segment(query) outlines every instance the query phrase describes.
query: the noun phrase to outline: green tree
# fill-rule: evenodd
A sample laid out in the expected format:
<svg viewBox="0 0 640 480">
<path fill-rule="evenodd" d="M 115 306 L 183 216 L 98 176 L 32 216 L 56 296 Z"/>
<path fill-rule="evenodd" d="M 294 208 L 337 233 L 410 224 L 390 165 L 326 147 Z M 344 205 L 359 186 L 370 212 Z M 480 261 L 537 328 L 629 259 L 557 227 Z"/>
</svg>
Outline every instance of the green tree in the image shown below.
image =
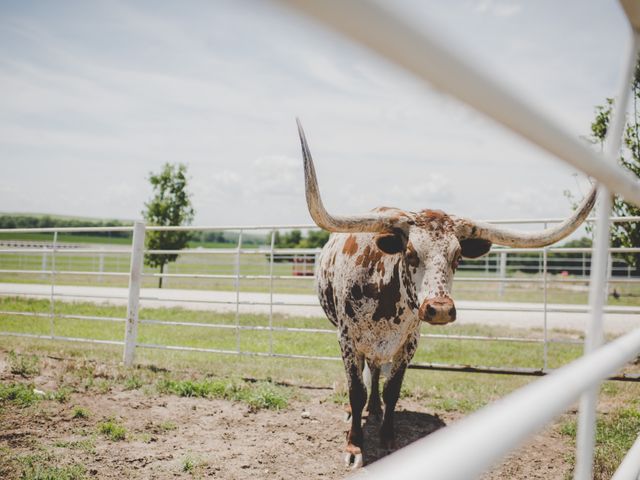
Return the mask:
<svg viewBox="0 0 640 480">
<path fill-rule="evenodd" d="M 323 247 L 328 240 L 330 233 L 324 230 L 320 230 L 318 231 L 309 231 L 307 237 L 302 239 L 299 245 L 303 248 L 318 248 Z"/>
<path fill-rule="evenodd" d="M 640 149 L 638 100 L 640 99 L 640 63 L 637 63 L 633 80 L 631 84 L 631 91 L 633 103 L 633 110 L 627 121 L 624 136 L 624 140 L 619 159 L 619 163 L 640 178 Z M 640 222 L 626 222 L 624 223 L 616 223 L 612 226 L 611 241 L 613 247 L 637 247 L 640 243 Z M 602 149 L 609 124 L 613 103 L 613 99 L 608 98 L 605 105 L 596 107 L 596 117 L 591 126 L 591 130 L 593 141 L 600 144 Z M 633 205 L 616 196 L 613 205 L 613 213 L 617 216 L 640 216 L 640 208 Z M 616 254 L 633 266 L 635 275 L 640 275 L 640 254 L 636 253 Z"/>
<path fill-rule="evenodd" d="M 187 165 L 165 163 L 159 174 L 150 173 L 149 180 L 153 189 L 153 196 L 149 202 L 145 203 L 145 209 L 142 213 L 148 225 L 158 226 L 178 226 L 190 224 L 194 216 L 194 210 L 191 203 L 191 199 L 187 187 Z M 181 231 L 154 231 L 147 233 L 146 239 L 147 249 L 154 250 L 175 250 L 184 248 L 191 238 L 191 232 Z M 145 259 L 145 264 L 154 268 L 158 267 L 162 275 L 166 263 L 176 261 L 178 254 L 146 254 Z M 158 287 L 162 289 L 163 279 L 160 275 Z"/>
</svg>

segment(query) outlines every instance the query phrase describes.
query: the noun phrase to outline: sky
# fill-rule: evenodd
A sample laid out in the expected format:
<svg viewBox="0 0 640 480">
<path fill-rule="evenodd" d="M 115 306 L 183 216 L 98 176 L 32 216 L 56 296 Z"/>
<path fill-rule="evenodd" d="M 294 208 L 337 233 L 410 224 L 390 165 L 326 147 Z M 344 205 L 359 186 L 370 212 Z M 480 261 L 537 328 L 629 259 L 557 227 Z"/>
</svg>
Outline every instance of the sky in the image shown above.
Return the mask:
<svg viewBox="0 0 640 480">
<path fill-rule="evenodd" d="M 168 162 L 187 163 L 196 225 L 311 224 L 305 204 L 301 155 L 294 118 L 301 117 L 313 156 L 325 205 L 332 214 L 358 214 L 382 205 L 414 210 L 429 208 L 478 219 L 564 217 L 572 209 L 563 192 L 569 190 L 578 198 L 589 189 L 584 176 L 454 99 L 440 93 L 391 64 L 278 2 L 264 0 L 112 1 L 0 1 L 0 212 L 32 212 L 102 218 L 137 219 L 152 193 L 147 177 Z M 600 0 L 532 1 L 482 0 L 388 0 L 382 3 L 421 29 L 436 32 L 447 44 L 554 120 L 576 138 L 587 138 L 595 107 L 614 95 L 630 31 L 618 2 Z"/>
</svg>

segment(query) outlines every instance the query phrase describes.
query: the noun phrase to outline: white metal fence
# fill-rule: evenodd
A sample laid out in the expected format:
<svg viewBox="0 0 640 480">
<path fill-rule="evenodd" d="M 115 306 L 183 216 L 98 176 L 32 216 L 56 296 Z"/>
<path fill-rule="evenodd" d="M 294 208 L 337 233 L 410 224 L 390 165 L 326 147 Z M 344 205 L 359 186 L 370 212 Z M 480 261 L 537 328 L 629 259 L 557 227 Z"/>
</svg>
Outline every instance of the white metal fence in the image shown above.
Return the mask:
<svg viewBox="0 0 640 480">
<path fill-rule="evenodd" d="M 455 51 L 430 32 L 418 29 L 402 18 L 371 1 L 361 0 L 283 0 L 288 4 L 363 45 L 412 73 L 420 79 L 456 97 L 569 164 L 588 174 L 601 182 L 589 295 L 590 321 L 585 333 L 585 356 L 560 370 L 508 396 L 451 427 L 437 432 L 383 459 L 370 467 L 367 478 L 404 478 L 467 479 L 476 477 L 569 406 L 580 394 L 575 479 L 586 480 L 592 477 L 597 396 L 601 381 L 640 352 L 640 330 L 636 330 L 603 347 L 603 311 L 607 278 L 611 193 L 622 195 L 628 201 L 640 207 L 640 186 L 637 180 L 617 164 L 631 80 L 635 69 L 640 42 L 640 4 L 635 0 L 619 0 L 629 22 L 629 36 L 613 114 L 608 129 L 604 154 L 600 155 L 569 134 L 552 119 L 530 106 L 496 80 L 474 67 L 464 55 Z M 614 478 L 637 478 L 640 471 L 640 448 L 634 446 L 627 455 Z M 460 462 L 460 452 L 464 452 L 464 461 Z"/>
<path fill-rule="evenodd" d="M 19 311 L 0 308 L 0 334 L 121 345 L 125 348 L 125 364 L 132 364 L 136 348 L 194 351 L 226 354 L 339 360 L 337 345 L 330 354 L 320 349 L 294 352 L 278 346 L 277 337 L 285 331 L 294 342 L 306 335 L 335 335 L 335 329 L 326 321 L 300 326 L 293 321 L 274 324 L 274 313 L 287 313 L 296 316 L 324 317 L 315 293 L 313 272 L 319 249 L 275 248 L 276 232 L 291 228 L 314 229 L 311 225 L 287 226 L 209 227 L 146 227 L 138 224 L 113 230 L 102 228 L 14 229 L 0 230 L 0 294 L 46 298 L 49 306 L 38 311 Z M 541 375 L 560 365 L 548 351 L 562 345 L 579 345 L 582 341 L 578 335 L 559 334 L 549 324 L 549 319 L 569 315 L 585 317 L 588 310 L 586 303 L 591 265 L 591 248 L 554 247 L 538 249 L 495 248 L 485 259 L 462 262 L 455 278 L 454 293 L 462 319 L 501 315 L 513 317 L 507 323 L 516 327 L 523 315 L 533 318 L 522 329 L 514 328 L 507 334 L 475 333 L 425 326 L 421 336 L 431 341 L 423 343 L 412 368 L 529 375 Z M 492 365 L 478 361 L 471 365 L 439 358 L 436 351 L 420 356 L 421 351 L 432 349 L 433 343 L 448 340 L 478 344 L 489 342 L 533 345 L 536 350 L 535 360 L 520 360 L 516 351 L 510 364 Z M 614 296 L 606 310 L 609 314 L 628 317 L 640 313 L 640 296 L 636 302 L 631 295 L 640 295 L 640 280 L 616 255 L 634 253 L 640 249 L 611 248 L 608 263 L 608 291 L 631 301 L 636 306 L 619 306 Z M 187 248 L 180 250 L 143 250 L 146 231 L 189 230 L 196 239 L 213 230 L 236 240 L 222 248 Z M 160 319 L 147 315 L 140 319 L 140 307 L 175 306 L 231 312 L 234 318 L 228 323 L 185 320 L 180 318 Z M 196 346 L 138 337 L 138 325 L 187 329 L 204 329 L 213 341 Z M 127 315 L 80 315 L 60 309 L 60 301 L 117 302 L 128 307 Z M 58 325 L 61 321 L 126 323 L 126 327 L 109 338 L 95 338 Z M 129 244 L 81 244 L 71 234 L 94 235 L 100 233 L 127 234 Z M 143 255 L 178 254 L 178 261 L 165 268 L 164 273 L 143 266 Z M 245 348 L 245 339 L 256 332 L 269 336 L 262 349 Z M 538 223 L 542 226 L 560 221 L 556 219 L 504 220 L 495 223 L 523 224 Z M 6 321 L 17 317 L 25 320 L 35 317 L 41 319 L 40 330 Z M 261 324 L 248 324 L 242 319 L 251 312 L 263 315 Z M 233 333 L 234 339 L 224 345 L 214 342 L 220 332 Z M 493 302 L 458 302 L 469 295 L 497 300 Z M 146 288 L 141 292 L 141 286 L 150 287 L 161 276 L 166 287 L 162 290 Z M 613 218 L 615 222 L 638 221 L 637 217 Z M 539 334 L 531 334 L 532 327 L 541 329 Z M 24 240 L 39 235 L 38 241 Z M 523 294 L 526 302 L 516 302 Z"/>
</svg>

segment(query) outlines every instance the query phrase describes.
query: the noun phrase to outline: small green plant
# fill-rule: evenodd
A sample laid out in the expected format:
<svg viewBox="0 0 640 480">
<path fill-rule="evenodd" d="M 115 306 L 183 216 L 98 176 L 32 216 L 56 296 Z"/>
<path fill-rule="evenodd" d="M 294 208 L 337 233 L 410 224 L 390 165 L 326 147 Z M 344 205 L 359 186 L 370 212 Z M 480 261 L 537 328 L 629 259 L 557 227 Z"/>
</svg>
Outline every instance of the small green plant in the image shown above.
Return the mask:
<svg viewBox="0 0 640 480">
<path fill-rule="evenodd" d="M 66 387 L 62 387 L 55 391 L 49 394 L 47 398 L 58 401 L 60 403 L 66 403 L 69 399 L 72 392 L 71 388 Z"/>
<path fill-rule="evenodd" d="M 27 355 L 17 354 L 11 350 L 8 354 L 8 363 L 12 374 L 20 375 L 26 378 L 40 374 L 39 360 L 37 356 L 33 355 Z"/>
<path fill-rule="evenodd" d="M 90 413 L 89 410 L 79 406 L 75 406 L 72 412 L 72 418 L 75 419 L 86 419 L 90 417 Z"/>
<path fill-rule="evenodd" d="M 112 385 L 111 381 L 106 379 L 102 379 L 94 383 L 99 393 L 104 394 L 108 393 L 111 389 Z"/>
<path fill-rule="evenodd" d="M 160 431 L 165 432 L 172 431 L 177 429 L 177 425 L 174 422 L 168 421 L 159 424 L 158 426 L 160 430 Z"/>
<path fill-rule="evenodd" d="M 190 453 L 189 453 L 181 460 L 181 472 L 189 473 L 192 477 L 197 474 L 198 470 L 201 470 L 201 467 L 204 466 L 204 462 L 199 458 Z"/>
<path fill-rule="evenodd" d="M 125 439 L 126 435 L 126 431 L 125 427 L 118 423 L 117 423 L 115 419 L 109 419 L 105 421 L 98 424 L 98 431 L 104 435 L 108 438 L 113 441 L 120 441 Z"/>
<path fill-rule="evenodd" d="M 278 410 L 286 408 L 288 400 L 282 389 L 275 386 L 271 383 L 265 383 L 267 382 L 256 385 L 256 387 L 248 389 L 241 395 L 241 399 L 245 401 L 252 410 L 269 409 L 274 410 Z"/>
<path fill-rule="evenodd" d="M 6 402 L 11 403 L 20 407 L 27 407 L 32 405 L 43 398 L 43 396 L 35 393 L 33 384 L 24 384 L 18 383 L 6 384 L 0 383 L 0 404 Z"/>
<path fill-rule="evenodd" d="M 137 376 L 133 375 L 126 378 L 124 384 L 124 389 L 127 390 L 135 390 L 140 389 L 143 385 L 143 383 L 141 379 Z"/>
<path fill-rule="evenodd" d="M 191 455 L 187 455 L 182 461 L 182 470 L 183 472 L 192 473 L 195 469 L 197 465 L 196 461 Z"/>
</svg>

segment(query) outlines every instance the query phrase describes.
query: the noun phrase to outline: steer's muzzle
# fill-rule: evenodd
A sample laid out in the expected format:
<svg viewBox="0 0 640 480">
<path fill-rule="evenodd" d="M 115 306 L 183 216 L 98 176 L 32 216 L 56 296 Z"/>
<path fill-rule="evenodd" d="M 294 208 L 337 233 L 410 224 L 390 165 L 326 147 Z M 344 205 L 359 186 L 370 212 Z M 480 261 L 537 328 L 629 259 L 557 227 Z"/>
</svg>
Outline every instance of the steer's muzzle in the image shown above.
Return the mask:
<svg viewBox="0 0 640 480">
<path fill-rule="evenodd" d="M 455 321 L 456 317 L 456 309 L 453 300 L 448 297 L 433 297 L 435 298 L 426 299 L 419 308 L 419 317 L 421 321 L 425 321 L 434 325 L 443 325 Z"/>
</svg>

